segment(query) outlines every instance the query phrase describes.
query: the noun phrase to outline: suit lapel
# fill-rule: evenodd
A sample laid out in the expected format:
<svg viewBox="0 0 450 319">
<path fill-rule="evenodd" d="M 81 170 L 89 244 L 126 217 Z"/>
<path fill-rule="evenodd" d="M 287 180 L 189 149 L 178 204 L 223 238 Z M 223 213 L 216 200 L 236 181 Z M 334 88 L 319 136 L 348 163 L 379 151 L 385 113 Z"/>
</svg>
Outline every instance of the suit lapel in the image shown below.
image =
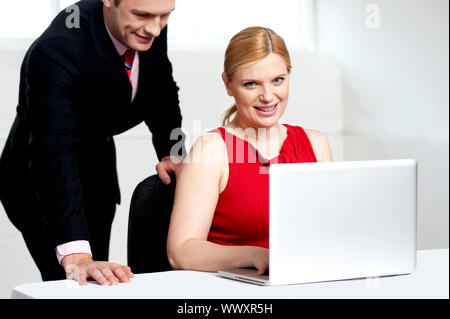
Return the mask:
<svg viewBox="0 0 450 319">
<path fill-rule="evenodd" d="M 119 57 L 111 40 L 107 32 L 105 25 L 103 14 L 103 3 L 99 0 L 95 7 L 89 13 L 89 26 L 91 35 L 96 51 L 97 56 L 107 59 L 113 59 L 118 60 Z"/>
<path fill-rule="evenodd" d="M 112 42 L 106 29 L 103 14 L 103 3 L 99 0 L 89 13 L 89 28 L 97 56 L 99 58 L 95 66 L 102 75 L 101 77 L 107 82 L 114 81 L 120 81 L 119 86 L 123 89 L 124 101 L 126 101 L 126 96 L 131 96 L 131 86 L 123 64 L 123 62 Z"/>
</svg>

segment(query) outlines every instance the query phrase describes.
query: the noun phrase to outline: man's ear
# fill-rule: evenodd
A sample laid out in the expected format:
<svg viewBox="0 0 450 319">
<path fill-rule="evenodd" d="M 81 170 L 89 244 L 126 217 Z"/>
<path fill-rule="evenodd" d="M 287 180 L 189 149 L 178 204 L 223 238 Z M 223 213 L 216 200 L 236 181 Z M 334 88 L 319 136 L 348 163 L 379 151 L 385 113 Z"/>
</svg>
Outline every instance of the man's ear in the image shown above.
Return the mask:
<svg viewBox="0 0 450 319">
<path fill-rule="evenodd" d="M 228 79 L 225 74 L 225 72 L 222 73 L 222 78 L 226 88 L 227 92 L 227 93 L 229 96 L 233 96 L 233 94 L 230 88 L 230 84 Z"/>
<path fill-rule="evenodd" d="M 114 4 L 113 5 L 114 0 L 100 0 L 103 2 L 104 6 L 108 7 L 106 8 L 111 8 Z"/>
</svg>

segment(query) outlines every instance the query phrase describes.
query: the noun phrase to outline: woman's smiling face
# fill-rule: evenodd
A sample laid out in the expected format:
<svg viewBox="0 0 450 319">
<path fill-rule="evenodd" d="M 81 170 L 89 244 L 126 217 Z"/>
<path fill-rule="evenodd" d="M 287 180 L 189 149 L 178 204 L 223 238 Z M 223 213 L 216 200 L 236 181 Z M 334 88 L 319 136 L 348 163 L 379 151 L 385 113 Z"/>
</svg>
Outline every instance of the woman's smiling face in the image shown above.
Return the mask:
<svg viewBox="0 0 450 319">
<path fill-rule="evenodd" d="M 237 108 L 237 115 L 236 119 L 241 126 L 259 128 L 268 128 L 275 127 L 286 109 L 289 91 L 289 73 L 286 64 L 281 56 L 275 53 L 272 53 L 267 56 L 259 60 L 239 66 L 230 81 L 223 74 L 223 79 L 227 89 L 228 95 L 233 96 L 235 100 Z"/>
</svg>

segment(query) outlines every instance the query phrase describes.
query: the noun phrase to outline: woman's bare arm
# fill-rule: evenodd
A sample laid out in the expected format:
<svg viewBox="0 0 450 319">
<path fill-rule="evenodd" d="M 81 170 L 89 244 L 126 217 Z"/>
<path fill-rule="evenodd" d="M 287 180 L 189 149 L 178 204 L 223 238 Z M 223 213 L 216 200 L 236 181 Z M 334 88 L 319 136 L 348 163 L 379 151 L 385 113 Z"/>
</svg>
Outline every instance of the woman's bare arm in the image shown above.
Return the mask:
<svg viewBox="0 0 450 319">
<path fill-rule="evenodd" d="M 174 269 L 188 269 L 204 271 L 213 271 L 235 267 L 249 267 L 254 266 L 262 272 L 268 267 L 268 249 L 250 246 L 228 246 L 216 244 L 206 240 L 208 235 L 221 189 L 223 189 L 223 179 L 228 177 L 228 163 L 225 144 L 218 134 L 210 133 L 197 140 L 182 166 L 177 182 L 175 198 L 169 230 L 167 248 L 169 262 Z"/>
</svg>

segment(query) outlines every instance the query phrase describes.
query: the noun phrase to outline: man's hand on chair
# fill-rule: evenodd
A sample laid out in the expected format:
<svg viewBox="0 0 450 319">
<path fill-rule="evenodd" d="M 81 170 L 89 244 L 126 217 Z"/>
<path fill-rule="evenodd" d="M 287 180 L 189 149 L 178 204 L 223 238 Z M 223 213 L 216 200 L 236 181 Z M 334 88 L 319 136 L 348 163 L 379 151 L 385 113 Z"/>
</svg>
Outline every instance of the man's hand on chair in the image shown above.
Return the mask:
<svg viewBox="0 0 450 319">
<path fill-rule="evenodd" d="M 156 165 L 156 170 L 158 174 L 159 177 L 164 184 L 169 185 L 171 182 L 170 174 L 173 173 L 177 176 L 180 169 L 183 161 L 182 157 L 178 156 L 164 156 L 166 157 L 162 158 L 161 162 Z"/>
</svg>

